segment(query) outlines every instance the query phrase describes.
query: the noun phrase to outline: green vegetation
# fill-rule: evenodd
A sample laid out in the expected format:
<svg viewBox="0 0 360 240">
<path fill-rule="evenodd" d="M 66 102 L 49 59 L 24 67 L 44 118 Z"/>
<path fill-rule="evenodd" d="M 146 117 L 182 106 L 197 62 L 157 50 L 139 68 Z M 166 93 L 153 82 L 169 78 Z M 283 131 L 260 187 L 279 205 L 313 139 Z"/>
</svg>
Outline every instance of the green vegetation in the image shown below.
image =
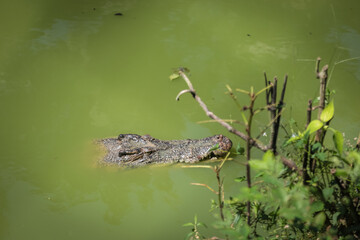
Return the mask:
<svg viewBox="0 0 360 240">
<path fill-rule="evenodd" d="M 240 185 L 238 196 L 227 196 L 223 189 L 223 179 L 220 174 L 223 165 L 226 161 L 228 156 L 217 166 L 192 166 L 212 169 L 216 174 L 218 185 L 218 191 L 214 190 L 206 184 L 199 183 L 193 184 L 206 187 L 217 195 L 217 200 L 212 200 L 212 210 L 219 210 L 218 220 L 215 225 L 219 232 L 218 236 L 206 238 L 198 227 L 205 224 L 198 223 L 195 216 L 195 223 L 184 224 L 193 227 L 187 238 L 192 239 L 360 239 L 360 157 L 359 150 L 360 140 L 353 144 L 347 143 L 345 147 L 343 134 L 329 125 L 335 114 L 334 100 L 331 93 L 327 88 L 327 65 L 319 70 L 320 58 L 316 62 L 316 75 L 320 82 L 320 90 L 317 107 L 311 105 L 316 101 L 309 100 L 307 112 L 307 126 L 303 128 L 298 128 L 295 120 L 290 120 L 288 124 L 280 124 L 280 117 L 285 106 L 284 99 L 287 78 L 286 76 L 280 98 L 277 102 L 277 78 L 272 82 L 268 81 L 265 74 L 265 88 L 255 93 L 252 87 L 250 91 L 237 89 L 236 91 L 247 94 L 250 100 L 248 105 L 241 106 L 237 101 L 236 96 L 231 88 L 227 86 L 229 94 L 239 108 L 245 128 L 245 133 L 233 128 L 228 122 L 235 120 L 222 120 L 210 111 L 194 90 L 190 81 L 182 70 L 172 75 L 171 79 L 182 77 L 190 88 L 180 92 L 177 99 L 183 94 L 189 92 L 201 106 L 208 116 L 245 141 L 246 145 L 245 149 L 238 147 L 236 153 L 245 155 L 247 160 L 246 165 L 247 171 L 245 176 L 240 176 L 234 180 L 240 182 L 247 182 L 246 186 Z M 271 128 L 270 142 L 266 145 L 260 142 L 259 138 L 252 135 L 251 124 L 255 115 L 264 110 L 269 110 L 270 121 L 267 127 L 260 134 Z M 254 102 L 261 93 L 266 93 L 266 106 L 258 109 L 254 108 Z M 265 152 L 261 160 L 251 159 L 251 147 L 255 147 Z M 282 144 L 277 144 L 280 125 L 285 134 Z M 319 113 L 313 120 L 312 114 L 315 110 Z M 255 172 L 255 176 L 250 175 Z"/>
</svg>

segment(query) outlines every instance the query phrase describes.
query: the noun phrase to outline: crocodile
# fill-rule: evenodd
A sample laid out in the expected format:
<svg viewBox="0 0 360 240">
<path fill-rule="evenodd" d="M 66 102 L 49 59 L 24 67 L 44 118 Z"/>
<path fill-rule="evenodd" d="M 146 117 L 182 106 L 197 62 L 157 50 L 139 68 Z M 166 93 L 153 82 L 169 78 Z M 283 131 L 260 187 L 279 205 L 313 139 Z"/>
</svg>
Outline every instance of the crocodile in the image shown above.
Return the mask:
<svg viewBox="0 0 360 240">
<path fill-rule="evenodd" d="M 132 167 L 140 166 L 157 163 L 175 163 L 179 162 L 188 163 L 194 163 L 202 160 L 224 156 L 232 147 L 232 143 L 230 139 L 222 135 L 216 135 L 200 139 L 172 140 L 161 140 L 154 138 L 149 135 L 125 134 L 121 134 L 116 138 L 108 138 L 99 140 L 98 143 L 104 146 L 107 152 L 104 158 L 100 162 L 104 164 L 113 164 L 121 166 Z"/>
</svg>

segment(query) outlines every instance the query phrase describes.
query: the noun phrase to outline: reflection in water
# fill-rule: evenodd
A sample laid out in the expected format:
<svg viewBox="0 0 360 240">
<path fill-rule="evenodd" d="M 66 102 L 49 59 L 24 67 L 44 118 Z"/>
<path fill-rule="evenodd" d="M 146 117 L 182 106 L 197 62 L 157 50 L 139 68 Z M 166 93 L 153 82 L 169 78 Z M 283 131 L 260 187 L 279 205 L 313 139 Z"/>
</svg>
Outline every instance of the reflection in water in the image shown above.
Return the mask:
<svg viewBox="0 0 360 240">
<path fill-rule="evenodd" d="M 360 41 L 360 32 L 348 25 L 343 25 L 340 30 L 337 28 L 332 28 L 327 38 L 327 41 L 337 44 L 331 60 L 333 67 L 330 74 L 330 79 L 331 81 L 331 76 L 337 66 L 340 64 L 344 65 L 345 63 L 352 68 L 352 71 L 356 72 L 356 78 L 360 83 L 360 68 L 358 67 L 360 62 L 360 46 L 357 45 Z"/>
<path fill-rule="evenodd" d="M 254 58 L 254 62 L 257 59 L 266 58 L 267 56 L 274 57 L 281 59 L 285 59 L 290 57 L 290 56 L 293 52 L 291 47 L 289 47 L 290 42 L 286 43 L 282 42 L 278 42 L 279 46 L 272 46 L 263 42 L 257 41 L 257 42 L 249 46 L 249 47 L 248 51 L 253 55 L 252 58 Z M 244 52 L 244 50 L 243 50 L 239 52 Z"/>
<path fill-rule="evenodd" d="M 152 167 L 150 168 L 144 167 L 144 168 L 129 170 L 121 170 L 114 172 L 102 172 L 102 183 L 98 185 L 98 190 L 101 196 L 101 200 L 106 204 L 107 209 L 103 219 L 110 224 L 117 225 L 121 224 L 125 217 L 129 218 L 128 214 L 132 212 L 139 212 L 141 215 L 148 211 L 152 211 L 153 206 L 159 204 L 155 201 L 163 201 L 170 205 L 176 205 L 176 200 L 178 197 L 173 189 L 174 185 L 171 180 L 169 171 L 165 168 Z"/>
<path fill-rule="evenodd" d="M 60 41 L 66 41 L 69 37 L 70 31 L 71 33 L 71 28 L 74 29 L 74 24 L 77 22 L 59 19 L 55 19 L 53 25 L 48 29 L 32 29 L 32 31 L 42 32 L 42 35 L 36 39 L 33 40 L 33 43 L 31 47 L 32 50 L 37 51 L 44 48 L 49 49 L 50 47 L 54 47 Z"/>
<path fill-rule="evenodd" d="M 33 195 L 30 199 L 39 197 L 47 205 L 45 206 L 51 213 L 65 213 L 73 211 L 82 205 L 89 203 L 94 203 L 98 206 L 104 205 L 106 211 L 102 213 L 104 221 L 113 225 L 120 225 L 124 218 L 129 218 L 129 214 L 134 212 L 143 213 L 147 211 L 152 211 L 153 206 L 158 204 L 156 201 L 164 202 L 169 205 L 176 207 L 178 197 L 175 191 L 173 182 L 170 176 L 171 171 L 164 167 L 157 167 L 133 169 L 128 170 L 124 169 L 113 169 L 91 168 L 78 165 L 79 158 L 69 158 L 63 165 L 58 163 L 65 159 L 59 159 L 59 162 L 53 162 L 54 166 L 47 165 L 48 170 L 56 166 L 57 171 L 52 171 L 48 173 L 42 173 L 42 175 L 53 175 L 45 177 L 37 175 L 39 171 L 31 171 L 15 163 L 6 167 L 2 166 L 0 190 L 1 190 L 1 196 L 8 196 L 7 192 L 11 188 L 13 184 L 24 183 Z M 11 203 L 7 203 L 4 198 L 0 199 L 1 207 L 7 207 L 1 212 L 6 214 L 6 208 L 14 208 Z M 6 218 L 2 218 L 2 226 L 6 225 Z"/>
<path fill-rule="evenodd" d="M 80 52 L 85 64 L 89 62 L 88 49 L 87 45 L 88 43 L 88 38 L 92 35 L 97 33 L 99 28 L 101 25 L 101 20 L 74 20 L 54 19 L 54 22 L 49 29 L 32 29 L 32 31 L 37 31 L 43 34 L 39 37 L 32 40 L 31 49 L 37 53 L 43 50 L 48 50 L 61 45 L 65 44 L 67 48 L 71 51 Z M 79 32 L 81 33 L 79 38 Z"/>
</svg>

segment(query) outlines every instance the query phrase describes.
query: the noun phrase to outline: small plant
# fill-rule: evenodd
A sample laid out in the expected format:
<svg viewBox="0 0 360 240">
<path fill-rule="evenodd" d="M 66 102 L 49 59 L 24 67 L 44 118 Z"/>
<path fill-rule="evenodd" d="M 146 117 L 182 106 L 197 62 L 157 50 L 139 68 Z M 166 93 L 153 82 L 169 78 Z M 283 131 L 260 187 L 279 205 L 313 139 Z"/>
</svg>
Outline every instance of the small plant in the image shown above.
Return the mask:
<svg viewBox="0 0 360 240">
<path fill-rule="evenodd" d="M 360 135 L 355 145 L 348 144 L 344 149 L 344 135 L 339 131 L 329 126 L 335 115 L 334 101 L 331 97 L 334 91 L 327 90 L 328 64 L 320 70 L 320 57 L 316 62 L 316 76 L 320 81 L 320 88 L 319 97 L 315 99 L 318 105 L 313 108 L 313 100 L 308 100 L 307 117 L 307 124 L 304 129 L 298 127 L 295 120 L 290 120 L 288 127 L 282 126 L 286 134 L 286 138 L 284 143 L 278 150 L 277 143 L 281 115 L 284 108 L 284 97 L 287 79 L 286 76 L 280 98 L 277 102 L 277 78 L 272 82 L 268 81 L 265 74 L 265 88 L 257 93 L 252 89 L 248 92 L 237 88 L 238 92 L 248 94 L 250 98 L 250 105 L 240 106 L 232 89 L 228 86 L 228 93 L 240 109 L 245 127 L 245 134 L 227 123 L 237 120 L 223 120 L 209 110 L 205 104 L 196 93 L 190 81 L 182 68 L 176 74 L 172 75 L 171 79 L 182 77 L 190 88 L 178 93 L 177 100 L 183 93 L 191 93 L 208 116 L 245 141 L 246 145 L 245 149 L 239 146 L 236 150 L 236 154 L 245 154 L 247 160 L 246 164 L 247 174 L 234 180 L 238 182 L 247 182 L 247 186 L 241 186 L 238 196 L 232 196 L 225 200 L 225 194 L 223 186 L 223 180 L 220 176 L 220 171 L 226 159 L 218 166 L 192 166 L 211 168 L 216 174 L 218 182 L 218 191 L 214 190 L 206 184 L 192 183 L 206 187 L 218 195 L 218 201 L 213 201 L 211 206 L 215 209 L 219 207 L 221 220 L 217 224 L 218 229 L 222 231 L 226 239 L 360 239 Z M 271 134 L 269 143 L 265 145 L 252 135 L 251 125 L 254 115 L 264 109 L 270 111 L 270 121 L 267 127 L 271 127 Z M 266 106 L 259 109 L 254 109 L 254 103 L 261 92 L 266 92 Z M 265 152 L 261 161 L 251 159 L 251 147 L 255 147 Z M 325 140 L 328 132 L 332 133 L 332 144 Z M 312 119 L 312 114 L 317 109 L 318 114 L 316 119 Z M 195 235 L 194 229 L 190 236 L 197 236 L 199 240 L 201 235 Z M 257 175 L 250 175 L 250 167 Z M 248 111 L 247 117 L 243 112 Z M 259 135 L 264 133 L 266 128 Z"/>
<path fill-rule="evenodd" d="M 183 224 L 184 228 L 185 227 L 191 226 L 192 228 L 191 232 L 187 235 L 186 239 L 192 240 L 197 239 L 205 239 L 205 238 L 199 231 L 199 227 L 201 226 L 207 228 L 207 227 L 204 223 L 200 222 L 198 222 L 197 217 L 197 215 L 194 216 L 194 221 L 193 223 L 191 222 Z"/>
</svg>

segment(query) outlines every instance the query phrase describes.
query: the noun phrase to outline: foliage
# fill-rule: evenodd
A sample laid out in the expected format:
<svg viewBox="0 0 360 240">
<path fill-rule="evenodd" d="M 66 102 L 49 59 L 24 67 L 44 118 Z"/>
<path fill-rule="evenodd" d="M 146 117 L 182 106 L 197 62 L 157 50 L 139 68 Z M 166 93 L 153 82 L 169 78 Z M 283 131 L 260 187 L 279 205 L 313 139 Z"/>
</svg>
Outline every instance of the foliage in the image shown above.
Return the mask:
<svg viewBox="0 0 360 240">
<path fill-rule="evenodd" d="M 333 91 L 326 89 L 325 98 L 322 105 L 317 119 L 309 120 L 305 129 L 298 128 L 295 120 L 291 119 L 288 125 L 282 127 L 286 134 L 285 140 L 280 150 L 281 155 L 293 160 L 297 166 L 303 166 L 297 171 L 285 166 L 280 159 L 280 155 L 274 155 L 274 149 L 268 150 L 260 160 L 249 159 L 250 153 L 239 145 L 237 146 L 234 154 L 248 156 L 247 168 L 251 169 L 257 174 L 249 179 L 244 176 L 233 179 L 239 183 L 247 182 L 248 186 L 241 185 L 238 196 L 232 196 L 225 200 L 223 189 L 223 179 L 220 179 L 220 169 L 226 161 L 222 161 L 220 167 L 215 167 L 218 180 L 219 191 L 215 193 L 219 196 L 218 201 L 212 201 L 212 210 L 220 209 L 221 217 L 216 226 L 226 239 L 360 239 L 360 159 L 359 148 L 348 143 L 344 148 L 345 141 L 342 132 L 331 127 L 329 125 L 335 114 L 334 101 L 330 99 Z M 189 234 L 197 239 L 207 239 L 198 232 L 198 228 L 192 224 L 194 230 Z M 325 66 L 320 75 L 326 81 L 327 66 Z M 249 122 L 243 115 L 245 125 Z M 325 137 L 329 131 L 331 139 Z M 268 88 L 264 88 L 266 92 L 268 97 Z M 210 239 L 221 239 L 216 236 Z M 230 96 L 236 101 L 235 95 Z M 231 88 L 227 87 L 232 95 Z M 310 117 L 312 109 L 310 104 Z M 280 113 L 274 119 L 279 118 Z M 248 131 L 248 137 L 252 136 Z M 196 185 L 209 186 L 204 184 Z M 281 99 L 279 104 L 283 104 Z"/>
<path fill-rule="evenodd" d="M 245 187 L 241 188 L 240 193 L 236 198 L 232 198 L 226 202 L 228 208 L 232 212 L 234 217 L 244 215 L 244 208 L 241 203 L 251 200 L 253 207 L 250 238 L 262 237 L 288 239 L 310 239 L 328 236 L 347 236 L 352 238 L 355 232 L 359 232 L 359 199 L 360 154 L 354 151 L 350 152 L 344 158 L 334 155 L 324 158 L 323 162 L 328 161 L 327 167 L 321 169 L 311 177 L 308 184 L 304 184 L 301 178 L 294 172 L 289 172 L 270 151 L 265 153 L 262 160 L 250 160 L 251 168 L 256 169 L 258 182 L 250 189 Z M 235 228 L 239 233 L 245 224 L 239 224 Z M 325 169 L 329 169 L 326 174 Z M 240 234 L 237 237 L 242 238 Z"/>
<path fill-rule="evenodd" d="M 187 235 L 186 239 L 192 240 L 195 239 L 202 239 L 205 237 L 199 233 L 198 229 L 201 225 L 202 226 L 206 228 L 208 227 L 204 224 L 205 223 L 199 222 L 198 223 L 197 216 L 196 214 L 194 217 L 194 222 L 191 222 L 183 224 L 184 228 L 185 227 L 191 226 L 192 227 L 192 231 Z"/>
<path fill-rule="evenodd" d="M 354 239 L 360 232 L 359 218 L 360 198 L 360 154 L 353 148 L 346 152 L 342 151 L 343 138 L 339 131 L 334 130 L 334 146 L 327 147 L 314 140 L 310 140 L 311 158 L 318 160 L 319 167 L 311 175 L 305 183 L 303 178 L 296 173 L 287 169 L 271 151 L 266 152 L 261 160 L 252 160 L 248 163 L 256 173 L 253 186 L 249 188 L 245 186 L 241 187 L 238 195 L 225 200 L 224 207 L 225 220 L 217 223 L 219 230 L 229 239 L 264 239 L 331 239 L 341 237 L 341 239 Z M 306 140 L 313 138 L 316 131 L 307 128 L 295 142 L 291 137 L 285 148 L 292 157 L 297 157 L 297 161 L 301 163 Z M 249 227 L 246 222 L 246 201 L 251 201 L 252 209 L 252 219 Z M 239 177 L 234 180 L 240 182 L 246 181 L 244 177 Z M 212 204 L 213 208 L 218 208 L 214 200 Z"/>
</svg>

